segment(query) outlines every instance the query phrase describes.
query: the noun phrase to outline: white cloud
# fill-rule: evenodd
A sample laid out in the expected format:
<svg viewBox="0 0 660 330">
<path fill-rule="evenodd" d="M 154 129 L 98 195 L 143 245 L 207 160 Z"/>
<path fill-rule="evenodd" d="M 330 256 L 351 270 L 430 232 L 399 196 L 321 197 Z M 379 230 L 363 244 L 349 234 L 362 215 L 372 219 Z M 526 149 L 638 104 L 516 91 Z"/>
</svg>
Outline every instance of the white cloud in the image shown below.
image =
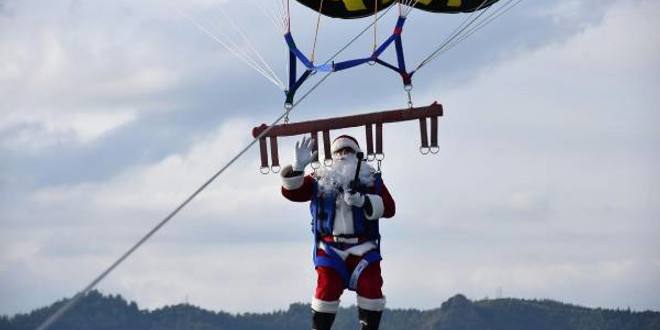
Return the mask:
<svg viewBox="0 0 660 330">
<path fill-rule="evenodd" d="M 515 56 L 486 70 L 460 89 L 442 92 L 445 114 L 440 127 L 440 156 L 419 156 L 416 123 L 386 126 L 384 177 L 398 203 L 398 217 L 383 224 L 385 289 L 392 307 L 437 307 L 446 297 L 461 291 L 476 299 L 493 294 L 501 286 L 504 294 L 527 298 L 549 298 L 601 307 L 659 308 L 660 303 L 652 292 L 660 286 L 660 264 L 653 252 L 657 250 L 657 167 L 657 92 L 660 51 L 656 35 L 658 2 L 640 1 L 633 7 L 622 1 L 609 8 L 600 25 L 587 28 L 567 41 Z M 187 294 L 192 302 L 208 308 L 236 311 L 268 310 L 310 297 L 313 286 L 306 205 L 288 203 L 279 196 L 279 177 L 258 175 L 257 149 L 248 153 L 100 286 L 104 290 L 123 294 L 149 308 L 182 301 Z M 152 163 L 126 168 L 112 178 L 43 188 L 31 194 L 27 209 L 10 212 L 15 219 L 3 223 L 0 271 L 3 292 L 27 298 L 21 307 L 2 305 L 0 310 L 12 312 L 42 305 L 78 290 L 131 245 L 248 142 L 249 120 L 231 120 L 207 135 L 198 136 L 194 147 Z M 59 124 L 55 116 L 41 115 L 42 128 L 56 132 L 75 131 L 78 140 L 93 139 L 138 117 L 141 109 L 132 109 L 114 117 L 65 117 L 72 124 Z M 154 73 L 124 75 L 99 88 L 99 95 L 121 94 L 121 84 L 159 90 L 162 80 L 157 65 Z M 420 100 L 437 98 L 438 88 L 417 86 Z M 279 142 L 283 164 L 289 160 L 292 139 Z M 53 55 L 48 71 L 68 61 Z M 6 64 L 4 71 L 16 78 L 16 65 Z M 48 288 L 35 292 L 32 288 L 48 281 Z M 84 132 L 86 122 L 95 126 Z M 74 275 L 61 269 L 77 269 Z M 345 304 L 354 302 L 347 293 Z M 639 33 L 628 33 L 633 25 Z M 132 69 L 145 63 L 137 60 Z"/>
<path fill-rule="evenodd" d="M 60 145 L 88 144 L 111 130 L 122 126 L 149 112 L 167 110 L 172 105 L 144 100 L 149 95 L 163 92 L 180 83 L 181 71 L 171 62 L 174 56 L 164 52 L 159 40 L 152 39 L 147 28 L 141 27 L 139 19 L 131 14 L 129 8 L 135 10 L 138 6 L 121 7 L 117 4 L 102 13 L 85 16 L 88 5 L 82 5 L 83 12 L 70 8 L 63 2 L 44 2 L 44 6 L 28 5 L 17 5 L 15 14 L 0 20 L 0 29 L 13 32 L 2 34 L 3 50 L 0 54 L 0 111 L 3 115 L 0 120 L 1 146 L 17 152 L 23 151 L 34 152 Z"/>
<path fill-rule="evenodd" d="M 0 131 L 3 127 L 11 131 L 0 142 L 4 148 L 18 152 L 36 153 L 46 148 L 67 145 L 89 144 L 111 131 L 135 120 L 135 115 L 133 111 L 122 111 L 118 109 L 114 109 L 107 111 L 94 111 L 74 113 L 61 113 L 55 116 L 56 111 L 44 111 L 44 115 L 37 115 L 38 111 L 31 112 L 26 115 L 20 113 L 7 116 L 4 121 L 0 123 Z"/>
<path fill-rule="evenodd" d="M 247 139 L 250 128 L 246 122 L 234 120 L 226 123 L 215 132 L 208 136 L 204 136 L 187 154 L 169 156 L 156 163 L 134 168 L 106 182 L 91 182 L 60 186 L 41 189 L 34 194 L 34 202 L 45 205 L 74 204 L 82 202 L 92 208 L 105 211 L 114 210 L 136 210 L 153 212 L 171 208 L 181 202 L 199 187 L 213 173 L 220 170 L 221 166 L 231 160 L 238 151 L 248 143 Z M 256 167 L 242 167 L 252 163 L 257 163 L 253 160 L 240 160 L 234 168 L 228 169 L 220 183 L 210 186 L 207 192 L 198 199 L 197 207 L 211 215 L 226 214 L 236 214 L 239 210 L 250 209 L 249 205 L 257 198 L 263 202 L 270 203 L 274 200 L 273 193 L 277 191 L 272 185 L 273 181 L 263 182 L 263 177 L 254 175 Z"/>
</svg>

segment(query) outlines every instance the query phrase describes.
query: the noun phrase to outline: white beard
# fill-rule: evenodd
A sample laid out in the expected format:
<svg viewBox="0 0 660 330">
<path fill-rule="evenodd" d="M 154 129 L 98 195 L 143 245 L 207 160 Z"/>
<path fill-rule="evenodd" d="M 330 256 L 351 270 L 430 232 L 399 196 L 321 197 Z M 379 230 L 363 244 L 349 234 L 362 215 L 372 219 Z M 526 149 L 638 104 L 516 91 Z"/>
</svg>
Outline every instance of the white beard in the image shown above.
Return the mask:
<svg viewBox="0 0 660 330">
<path fill-rule="evenodd" d="M 319 189 L 321 193 L 332 192 L 336 192 L 341 188 L 345 190 L 354 179 L 357 165 L 357 158 L 355 154 L 351 153 L 342 156 L 333 156 L 333 163 L 331 167 L 321 167 L 317 169 L 314 176 L 317 180 Z M 363 161 L 360 167 L 359 180 L 361 184 L 371 188 L 374 184 L 374 179 L 373 175 L 375 171 L 372 166 Z"/>
</svg>

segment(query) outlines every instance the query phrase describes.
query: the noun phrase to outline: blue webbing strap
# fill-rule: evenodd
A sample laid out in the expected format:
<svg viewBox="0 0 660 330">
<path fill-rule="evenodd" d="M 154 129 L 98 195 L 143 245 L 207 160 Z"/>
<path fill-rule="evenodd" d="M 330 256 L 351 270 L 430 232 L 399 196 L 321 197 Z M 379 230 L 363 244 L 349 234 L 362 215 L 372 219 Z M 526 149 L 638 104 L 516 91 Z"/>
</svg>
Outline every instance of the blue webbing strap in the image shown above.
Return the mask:
<svg viewBox="0 0 660 330">
<path fill-rule="evenodd" d="M 290 49 L 289 54 L 289 90 L 293 89 L 294 85 L 296 85 L 297 75 L 297 60 L 295 55 Z"/>
<path fill-rule="evenodd" d="M 328 255 L 324 256 L 320 256 L 316 255 L 314 261 L 316 267 L 324 267 L 332 269 L 336 271 L 340 276 L 344 285 L 344 287 L 348 287 L 350 275 L 346 267 L 342 258 L 327 245 L 324 245 L 327 247 L 322 250 Z"/>
<path fill-rule="evenodd" d="M 400 35 L 394 34 L 387 39 L 376 49 L 372 55 L 372 58 L 377 58 L 388 48 L 390 44 L 396 40 L 398 38 L 400 38 Z"/>
<path fill-rule="evenodd" d="M 285 92 L 286 98 L 286 102 L 292 104 L 293 102 L 294 97 L 297 90 L 309 77 L 313 72 L 314 71 L 307 69 L 301 76 L 293 85 L 289 90 Z"/>
<path fill-rule="evenodd" d="M 376 59 L 375 62 L 384 66 L 396 72 L 399 72 L 399 69 L 395 66 L 388 63 L 380 59 Z"/>
<path fill-rule="evenodd" d="M 376 51 L 375 50 L 371 58 L 376 58 L 380 56 L 385 49 L 388 48 L 391 43 L 398 39 L 400 40 L 401 38 L 401 34 L 405 21 L 405 17 L 399 17 L 399 18 L 395 27 L 393 34 L 378 47 Z"/>
<path fill-rule="evenodd" d="M 323 249 L 327 256 L 318 256 L 318 250 L 320 242 L 320 236 L 317 227 L 317 215 L 313 213 L 314 221 L 312 224 L 312 228 L 314 235 L 314 239 L 313 260 L 315 267 L 326 267 L 335 270 L 340 276 L 345 287 L 348 286 L 350 275 L 341 257 L 328 246 L 324 245 L 326 248 Z M 318 193 L 318 187 L 316 181 L 313 184 L 313 197 L 312 203 L 316 203 L 318 199 L 317 195 Z M 318 213 L 318 208 L 314 210 Z"/>
<path fill-rule="evenodd" d="M 337 63 L 327 63 L 316 66 L 298 49 L 290 31 L 284 35 L 285 40 L 290 52 L 289 63 L 289 89 L 286 93 L 286 103 L 292 104 L 295 93 L 302 84 L 312 73 L 319 72 L 331 72 L 340 71 L 355 67 L 371 61 L 377 62 L 401 74 L 405 85 L 410 84 L 410 79 L 412 75 L 406 72 L 401 35 L 406 18 L 401 16 L 397 20 L 394 31 L 391 36 L 382 43 L 374 52 L 370 57 L 344 61 Z M 379 59 L 379 56 L 394 42 L 395 44 L 398 64 L 398 68 Z M 297 63 L 296 59 L 300 61 L 307 69 L 305 73 L 299 78 L 296 77 L 296 67 Z"/>
<path fill-rule="evenodd" d="M 375 250 L 373 250 L 364 255 L 358 264 L 351 275 L 348 285 L 348 289 L 354 291 L 357 289 L 357 285 L 359 278 L 362 273 L 367 267 L 371 263 L 382 260 L 382 258 L 379 252 Z"/>
<path fill-rule="evenodd" d="M 374 175 L 375 177 L 375 181 L 376 191 L 375 189 L 376 194 L 380 195 L 382 187 L 382 176 L 380 172 L 379 172 Z"/>
<path fill-rule="evenodd" d="M 402 40 L 400 36 L 399 34 L 399 36 L 395 41 L 395 46 L 398 64 L 399 70 L 400 72 L 405 73 L 406 71 L 404 55 L 403 50 Z"/>
<path fill-rule="evenodd" d="M 334 71 L 339 71 L 351 68 L 365 63 L 370 61 L 372 59 L 370 58 L 361 58 L 363 59 L 358 59 L 345 61 L 337 63 L 334 64 Z"/>
<path fill-rule="evenodd" d="M 332 65 L 327 63 L 322 65 L 316 66 L 298 49 L 292 37 L 291 33 L 286 33 L 284 37 L 290 51 L 295 54 L 296 57 L 309 69 L 316 71 L 325 72 L 329 72 L 333 71 Z"/>
</svg>

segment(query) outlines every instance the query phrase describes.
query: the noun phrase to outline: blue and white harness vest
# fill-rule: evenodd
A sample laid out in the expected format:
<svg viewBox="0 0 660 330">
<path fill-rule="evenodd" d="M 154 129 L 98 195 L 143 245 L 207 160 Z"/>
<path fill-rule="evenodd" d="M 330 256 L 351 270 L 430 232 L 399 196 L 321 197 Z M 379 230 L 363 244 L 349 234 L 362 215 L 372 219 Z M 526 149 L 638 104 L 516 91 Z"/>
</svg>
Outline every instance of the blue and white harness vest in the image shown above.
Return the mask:
<svg viewBox="0 0 660 330">
<path fill-rule="evenodd" d="M 354 234 L 349 236 L 340 236 L 346 238 L 365 238 L 375 243 L 376 248 L 364 254 L 362 258 L 352 273 L 349 272 L 343 260 L 331 247 L 342 248 L 347 243 L 324 242 L 320 244 L 323 237 L 333 236 L 333 230 L 336 208 L 335 204 L 337 196 L 335 192 L 324 193 L 321 195 L 318 190 L 318 183 L 314 182 L 313 196 L 310 205 L 310 210 L 312 217 L 312 229 L 315 239 L 313 257 L 315 267 L 327 267 L 336 271 L 342 279 L 345 288 L 355 291 L 359 277 L 369 264 L 382 260 L 380 248 L 379 219 L 369 220 L 365 216 L 363 207 L 352 207 Z M 376 195 L 380 193 L 382 183 L 380 173 L 376 173 L 374 182 Z M 320 246 L 325 251 L 325 256 L 318 256 L 317 251 Z M 356 190 L 363 194 L 367 192 L 366 187 L 361 187 Z"/>
</svg>

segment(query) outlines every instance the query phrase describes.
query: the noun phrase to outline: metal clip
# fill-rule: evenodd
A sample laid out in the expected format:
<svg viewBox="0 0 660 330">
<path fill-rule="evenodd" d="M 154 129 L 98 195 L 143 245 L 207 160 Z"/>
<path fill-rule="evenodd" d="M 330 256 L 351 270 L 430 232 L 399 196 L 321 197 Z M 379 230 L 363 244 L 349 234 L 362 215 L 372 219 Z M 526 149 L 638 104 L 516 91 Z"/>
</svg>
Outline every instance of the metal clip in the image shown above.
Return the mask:
<svg viewBox="0 0 660 330">
<path fill-rule="evenodd" d="M 407 84 L 403 87 L 407 94 L 408 104 L 409 109 L 410 108 L 413 108 L 413 105 L 411 92 L 413 87 L 412 84 Z"/>
</svg>

